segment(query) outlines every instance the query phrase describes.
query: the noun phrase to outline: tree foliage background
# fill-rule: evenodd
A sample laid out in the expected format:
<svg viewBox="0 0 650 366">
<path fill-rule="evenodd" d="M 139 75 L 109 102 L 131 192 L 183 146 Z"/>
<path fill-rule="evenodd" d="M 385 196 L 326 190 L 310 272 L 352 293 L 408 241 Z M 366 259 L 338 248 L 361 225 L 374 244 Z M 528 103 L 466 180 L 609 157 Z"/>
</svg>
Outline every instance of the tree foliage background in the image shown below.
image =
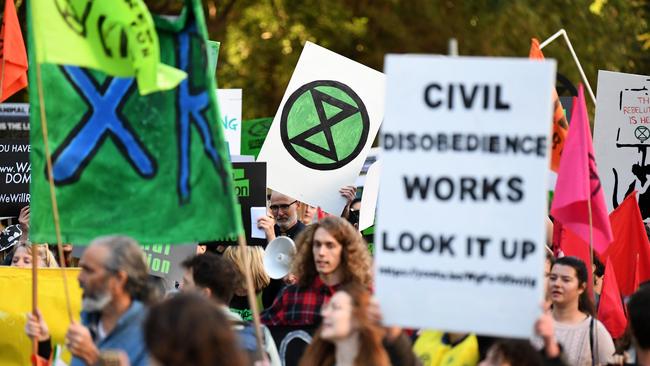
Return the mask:
<svg viewBox="0 0 650 366">
<path fill-rule="evenodd" d="M 472 1 L 445 0 L 203 0 L 210 38 L 221 42 L 217 78 L 220 88 L 243 88 L 244 102 L 243 118 L 274 116 L 304 43 L 311 41 L 381 71 L 385 53 L 422 53 L 447 54 L 448 40 L 456 37 L 460 55 L 527 57 L 532 37 L 544 40 L 561 28 L 566 28 L 592 86 L 595 88 L 598 69 L 650 75 L 650 28 L 646 18 L 650 11 L 650 0 L 478 0 Z M 544 48 L 545 57 L 557 59 L 559 72 L 576 84 L 580 81 L 579 74 L 563 41 L 559 40 Z M 152 12 L 169 14 L 180 13 L 184 0 L 145 0 Z M 24 21 L 25 7 L 22 0 L 18 0 L 19 16 Z M 27 96 L 23 91 L 8 101 L 25 101 Z"/>
</svg>

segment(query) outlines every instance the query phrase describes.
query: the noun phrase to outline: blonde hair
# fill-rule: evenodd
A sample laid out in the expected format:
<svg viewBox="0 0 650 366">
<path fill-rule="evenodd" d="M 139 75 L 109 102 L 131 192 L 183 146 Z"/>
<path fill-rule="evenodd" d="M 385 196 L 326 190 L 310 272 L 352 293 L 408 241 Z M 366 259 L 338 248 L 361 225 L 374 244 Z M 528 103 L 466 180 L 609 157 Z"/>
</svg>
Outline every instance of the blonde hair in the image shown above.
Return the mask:
<svg viewBox="0 0 650 366">
<path fill-rule="evenodd" d="M 13 252 L 15 254 L 19 248 L 24 248 L 28 254 L 32 255 L 32 247 L 35 246 L 38 248 L 38 254 L 45 264 L 45 267 L 50 268 L 57 268 L 59 267 L 53 254 L 48 248 L 47 244 L 34 244 L 30 245 L 23 242 L 21 242 L 14 247 Z"/>
<path fill-rule="evenodd" d="M 248 246 L 244 248 L 248 251 L 250 260 L 250 269 L 254 287 L 256 293 L 260 291 L 269 285 L 270 279 L 264 268 L 263 260 L 264 254 L 264 249 L 259 246 Z M 236 293 L 240 293 L 246 289 L 245 273 L 246 265 L 244 258 L 244 253 L 241 247 L 237 246 L 228 246 L 223 254 L 223 258 L 231 262 L 236 270 L 240 275 L 236 282 L 235 291 Z"/>
</svg>

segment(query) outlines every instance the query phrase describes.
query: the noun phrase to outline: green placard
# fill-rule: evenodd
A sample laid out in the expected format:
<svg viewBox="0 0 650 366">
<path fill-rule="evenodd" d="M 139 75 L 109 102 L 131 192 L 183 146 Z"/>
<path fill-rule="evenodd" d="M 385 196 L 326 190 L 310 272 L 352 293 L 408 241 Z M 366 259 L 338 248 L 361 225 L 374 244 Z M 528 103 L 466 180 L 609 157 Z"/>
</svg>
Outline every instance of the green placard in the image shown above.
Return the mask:
<svg viewBox="0 0 650 366">
<path fill-rule="evenodd" d="M 256 158 L 258 156 L 265 139 L 271 126 L 273 119 L 271 116 L 266 118 L 262 118 L 249 120 L 244 120 L 242 124 L 241 155 L 250 155 Z"/>
</svg>

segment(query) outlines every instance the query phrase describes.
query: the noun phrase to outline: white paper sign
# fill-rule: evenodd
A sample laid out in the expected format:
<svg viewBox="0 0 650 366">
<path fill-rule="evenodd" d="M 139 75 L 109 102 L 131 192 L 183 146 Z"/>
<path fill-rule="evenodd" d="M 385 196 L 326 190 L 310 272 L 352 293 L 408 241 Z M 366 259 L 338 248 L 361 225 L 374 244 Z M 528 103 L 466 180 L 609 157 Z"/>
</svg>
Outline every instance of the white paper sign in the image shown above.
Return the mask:
<svg viewBox="0 0 650 366">
<path fill-rule="evenodd" d="M 362 195 L 359 222 L 359 229 L 361 232 L 374 224 L 377 200 L 379 189 L 381 166 L 381 161 L 379 160 L 372 164 L 368 170 Z"/>
<path fill-rule="evenodd" d="M 383 117 L 384 83 L 385 79 L 383 74 L 307 41 L 257 160 L 267 162 L 268 187 L 313 206 L 319 206 L 326 212 L 337 215 L 341 213 L 347 201 L 338 193 L 341 187 L 354 184 L 382 121 Z"/>
<path fill-rule="evenodd" d="M 531 337 L 543 294 L 543 273 L 548 155 L 552 106 L 551 95 L 555 74 L 555 62 L 491 58 L 447 58 L 419 55 L 387 55 L 385 66 L 387 81 L 386 114 L 381 136 L 382 153 L 381 185 L 375 234 L 375 276 L 377 295 L 387 324 L 514 337 Z"/>
<path fill-rule="evenodd" d="M 267 214 L 267 207 L 250 207 L 251 219 L 251 237 L 254 238 L 265 239 L 266 235 L 264 231 L 258 227 L 257 223 L 259 219 Z"/>
<path fill-rule="evenodd" d="M 639 204 L 643 220 L 650 223 L 650 176 L 650 159 L 647 155 L 650 147 L 650 76 L 637 75 L 605 71 L 600 70 L 598 76 L 597 100 L 594 127 L 594 149 L 596 161 L 608 208 L 612 210 L 620 204 L 628 193 L 634 190 L 639 192 Z"/>
<path fill-rule="evenodd" d="M 240 153 L 241 142 L 242 106 L 242 89 L 217 89 L 217 96 L 223 129 L 225 134 L 225 138 L 228 143 L 230 155 L 239 155 Z"/>
</svg>

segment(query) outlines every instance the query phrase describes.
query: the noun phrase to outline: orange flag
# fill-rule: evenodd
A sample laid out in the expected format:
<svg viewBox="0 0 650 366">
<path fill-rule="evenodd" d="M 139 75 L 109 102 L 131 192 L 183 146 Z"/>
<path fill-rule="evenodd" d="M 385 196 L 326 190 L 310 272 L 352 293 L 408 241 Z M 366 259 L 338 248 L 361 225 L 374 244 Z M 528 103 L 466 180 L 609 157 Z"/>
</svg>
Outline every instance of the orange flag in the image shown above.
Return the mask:
<svg viewBox="0 0 650 366">
<path fill-rule="evenodd" d="M 564 147 L 564 143 L 568 133 L 568 125 L 564 110 L 556 90 L 553 87 L 552 96 L 554 106 L 553 125 L 551 159 L 551 169 L 556 172 L 558 172 L 561 153 Z M 529 54 L 529 59 L 544 59 L 544 56 L 539 46 L 539 41 L 533 37 L 531 41 L 531 46 Z"/>
<path fill-rule="evenodd" d="M 627 320 L 616 279 L 614 268 L 610 260 L 607 260 L 599 306 L 598 309 L 598 318 L 605 326 L 612 337 L 616 339 L 621 337 L 624 333 L 627 325 Z"/>
<path fill-rule="evenodd" d="M 27 76 L 26 74 L 28 67 L 27 57 L 19 22 L 14 4 L 14 0 L 6 0 L 3 18 L 2 27 L 0 31 L 0 102 L 2 102 L 18 91 L 27 86 Z"/>
</svg>

